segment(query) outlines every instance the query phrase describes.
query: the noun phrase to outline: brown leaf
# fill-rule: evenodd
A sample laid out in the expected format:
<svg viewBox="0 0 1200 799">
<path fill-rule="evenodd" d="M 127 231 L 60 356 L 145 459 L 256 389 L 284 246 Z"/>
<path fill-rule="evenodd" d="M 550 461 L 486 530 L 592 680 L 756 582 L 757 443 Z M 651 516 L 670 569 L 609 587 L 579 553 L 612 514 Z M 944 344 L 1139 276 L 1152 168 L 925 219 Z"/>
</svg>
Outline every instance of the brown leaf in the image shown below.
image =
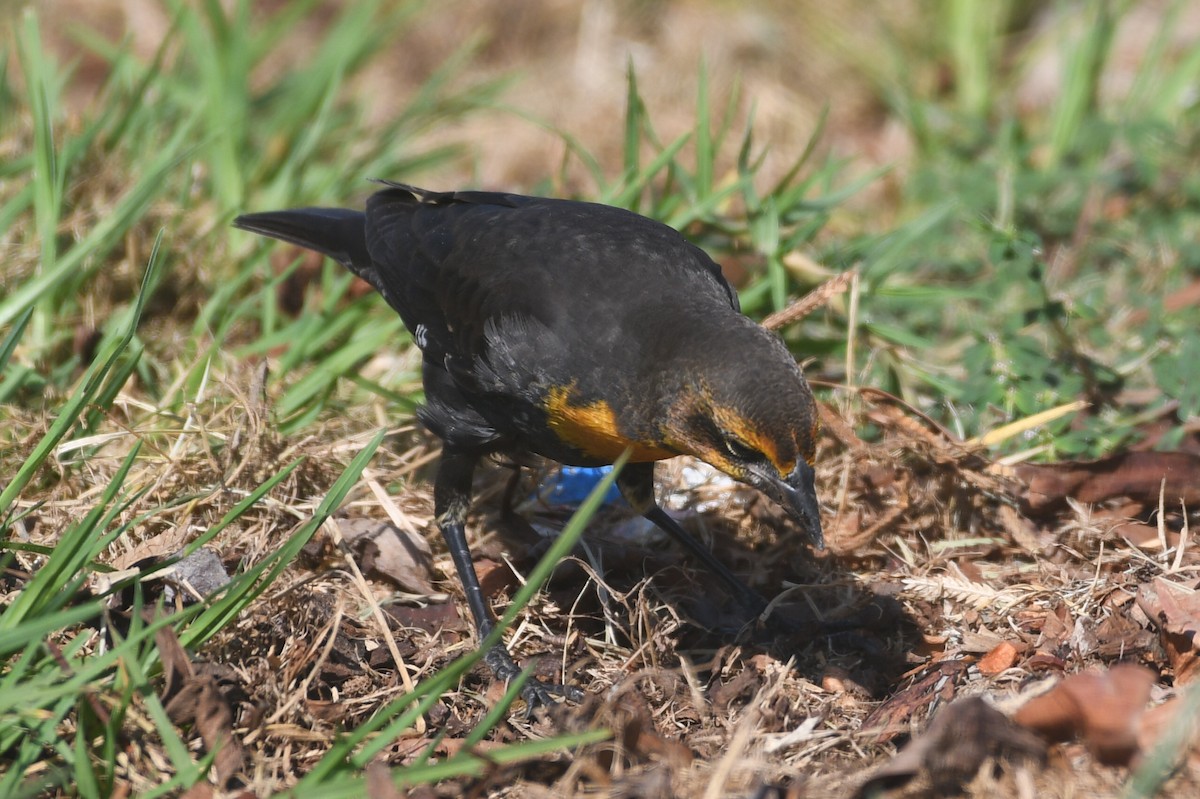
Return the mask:
<svg viewBox="0 0 1200 799">
<path fill-rule="evenodd" d="M 1161 533 L 1157 524 L 1149 524 L 1135 519 L 1145 513 L 1146 508 L 1143 503 L 1133 502 L 1114 507 L 1099 507 L 1092 510 L 1091 517 L 1094 522 L 1110 522 L 1107 535 L 1123 539 L 1140 548 L 1155 551 L 1162 551 L 1164 542 L 1167 548 L 1176 548 L 1180 542 L 1180 533 L 1168 524 Z"/>
<path fill-rule="evenodd" d="M 936 715 L 925 731 L 917 736 L 890 761 L 874 773 L 856 792 L 857 797 L 870 796 L 887 787 L 895 787 L 906 783 L 923 770 L 929 774 L 935 792 L 944 794 L 957 791 L 974 776 L 989 757 L 1022 758 L 1040 760 L 1044 755 L 1044 744 L 1034 735 L 1018 726 L 980 697 L 970 697 L 952 703 Z"/>
<path fill-rule="evenodd" d="M 1017 467 L 1016 474 L 1027 486 L 1025 499 L 1032 510 L 1047 511 L 1060 505 L 1069 497 L 1085 503 L 1097 503 L 1115 497 L 1128 497 L 1148 506 L 1157 506 L 1162 482 L 1166 480 L 1165 501 L 1176 508 L 1181 501 L 1189 506 L 1200 505 L 1200 456 L 1186 452 L 1129 451 L 1091 462 L 1068 461 L 1054 464 L 1025 464 Z"/>
<path fill-rule="evenodd" d="M 390 770 L 386 764 L 380 761 L 373 761 L 366 767 L 365 782 L 365 795 L 367 799 L 406 799 L 406 794 L 394 784 Z"/>
<path fill-rule="evenodd" d="M 684 769 L 691 765 L 694 758 L 693 753 L 678 739 L 665 737 L 658 733 L 654 726 L 652 718 L 644 703 L 637 701 L 624 704 L 620 730 L 620 739 L 626 751 L 643 759 L 658 759 L 667 762 L 673 770 Z"/>
<path fill-rule="evenodd" d="M 1126 765 L 1137 751 L 1138 723 L 1149 699 L 1150 691 L 1156 680 L 1156 675 L 1148 669 L 1134 664 L 1119 664 L 1111 668 L 1107 675 L 1095 674 L 1074 675 L 1065 681 L 1083 710 L 1083 733 L 1086 745 L 1103 764 Z"/>
<path fill-rule="evenodd" d="M 1133 545 L 1141 549 L 1161 551 L 1164 537 L 1168 548 L 1172 548 L 1178 546 L 1180 535 L 1172 530 L 1167 530 L 1165 536 L 1161 536 L 1157 526 L 1134 521 L 1121 521 L 1110 528 L 1109 534 L 1124 539 Z M 1094 518 L 1104 518 L 1107 514 L 1095 513 Z"/>
<path fill-rule="evenodd" d="M 1057 690 L 1056 685 L 1054 689 L 1034 697 L 1019 708 L 1012 718 L 1015 722 L 1037 733 L 1051 743 L 1057 743 L 1070 740 L 1076 735 L 1081 723 L 1081 711 L 1074 696 L 1069 692 Z"/>
<path fill-rule="evenodd" d="M 1019 657 L 1018 648 L 1009 641 L 1003 641 L 995 647 L 979 660 L 978 665 L 980 672 L 987 676 L 994 676 L 1001 673 L 1015 665 Z"/>
<path fill-rule="evenodd" d="M 389 605 L 384 608 L 385 612 L 405 628 L 419 629 L 431 635 L 440 635 L 448 631 L 463 632 L 468 628 L 459 614 L 456 603 L 448 602 L 419 607 L 400 605 Z M 442 640 L 445 643 L 453 643 L 455 639 L 451 636 Z"/>
<path fill-rule="evenodd" d="M 1106 659 L 1129 657 L 1137 653 L 1146 652 L 1154 643 L 1154 635 L 1141 624 L 1131 618 L 1127 612 L 1114 612 L 1106 617 L 1094 630 L 1096 641 L 1095 654 Z"/>
<path fill-rule="evenodd" d="M 144 561 L 150 560 L 155 562 L 165 559 L 172 553 L 179 551 L 186 542 L 189 531 L 186 525 L 171 526 L 139 542 L 129 549 L 122 551 L 112 558 L 111 566 L 119 572 L 134 567 Z"/>
<path fill-rule="evenodd" d="M 244 753 L 240 742 L 233 733 L 233 712 L 219 689 L 216 678 L 211 674 L 197 674 L 171 627 L 165 627 L 156 632 L 156 642 L 164 668 L 164 687 L 162 696 L 166 712 L 173 722 L 180 725 L 194 724 L 209 751 L 216 751 L 214 766 L 218 786 L 225 787 L 242 766 Z"/>
<path fill-rule="evenodd" d="M 352 713 L 346 702 L 340 701 L 314 699 L 305 699 L 304 704 L 305 711 L 315 719 L 331 723 L 343 723 Z"/>
<path fill-rule="evenodd" d="M 1052 651 L 1058 649 L 1071 639 L 1075 626 L 1075 622 L 1066 603 L 1060 603 L 1047 614 L 1043 622 L 1038 649 L 1044 651 Z"/>
<path fill-rule="evenodd" d="M 1137 603 L 1158 628 L 1160 639 L 1174 673 L 1176 684 L 1180 684 L 1194 680 L 1200 672 L 1200 593 L 1194 590 L 1159 577 L 1152 584 L 1140 586 Z"/>
<path fill-rule="evenodd" d="M 387 580 L 408 592 L 427 596 L 436 593 L 430 582 L 432 571 L 432 556 L 429 544 L 420 533 L 405 531 L 389 522 L 359 518 L 339 520 L 339 529 L 352 551 L 356 553 L 360 567 L 367 576 Z"/>
<path fill-rule="evenodd" d="M 1147 668 L 1132 664 L 1119 664 L 1104 672 L 1085 672 L 1069 676 L 1048 692 L 1032 699 L 1016 712 L 1014 721 L 1040 734 L 1054 743 L 1081 736 L 1086 746 L 1099 761 L 1108 765 L 1128 765 L 1138 751 L 1139 722 L 1157 676 Z"/>
<path fill-rule="evenodd" d="M 182 690 L 187 681 L 195 676 L 190 659 L 181 645 L 173 627 L 166 626 L 158 630 L 155 635 L 156 644 L 163 667 L 164 684 L 161 696 L 164 702 L 168 702 Z"/>
<path fill-rule="evenodd" d="M 480 558 L 474 561 L 474 566 L 484 595 L 488 597 L 495 597 L 508 590 L 517 588 L 520 583 L 512 569 L 507 563 L 499 562 L 486 558 Z"/>
<path fill-rule="evenodd" d="M 895 694 L 869 714 L 860 727 L 865 730 L 879 729 L 878 741 L 886 741 L 907 730 L 906 722 L 920 710 L 928 707 L 938 700 L 948 701 L 954 697 L 958 679 L 964 675 L 972 661 L 962 659 L 941 661 L 924 668 L 924 674 L 906 689 Z"/>
<path fill-rule="evenodd" d="M 1045 671 L 1065 671 L 1066 665 L 1064 660 L 1054 655 L 1044 652 L 1038 652 L 1031 656 L 1022 664 L 1024 668 L 1032 672 Z"/>
<path fill-rule="evenodd" d="M 196 727 L 209 751 L 215 751 L 214 768 L 219 786 L 228 786 L 231 779 L 241 769 L 244 758 L 243 749 L 233 730 L 233 711 L 220 692 L 215 678 L 206 675 L 203 680 L 196 712 Z"/>
</svg>

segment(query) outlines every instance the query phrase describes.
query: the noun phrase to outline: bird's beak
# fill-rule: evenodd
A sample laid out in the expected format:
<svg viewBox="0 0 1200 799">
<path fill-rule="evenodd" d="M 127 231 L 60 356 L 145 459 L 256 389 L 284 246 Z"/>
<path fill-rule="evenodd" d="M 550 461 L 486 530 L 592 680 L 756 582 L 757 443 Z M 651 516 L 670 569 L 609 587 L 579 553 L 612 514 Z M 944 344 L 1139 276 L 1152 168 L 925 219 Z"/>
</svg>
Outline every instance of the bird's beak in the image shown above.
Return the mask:
<svg viewBox="0 0 1200 799">
<path fill-rule="evenodd" d="M 781 479 L 773 475 L 760 475 L 759 487 L 778 504 L 805 529 L 812 545 L 818 550 L 824 549 L 824 543 L 819 506 L 815 489 L 815 472 L 808 463 L 801 461 L 787 478 Z"/>
</svg>

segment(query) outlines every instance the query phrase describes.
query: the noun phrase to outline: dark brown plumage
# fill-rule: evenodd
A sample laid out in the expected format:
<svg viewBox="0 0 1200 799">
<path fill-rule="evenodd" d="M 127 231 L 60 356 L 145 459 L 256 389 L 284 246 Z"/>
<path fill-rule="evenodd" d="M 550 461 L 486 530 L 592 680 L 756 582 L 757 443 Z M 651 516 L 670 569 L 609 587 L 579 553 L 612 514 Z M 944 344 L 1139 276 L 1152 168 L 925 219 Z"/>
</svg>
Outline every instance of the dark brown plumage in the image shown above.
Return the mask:
<svg viewBox="0 0 1200 799">
<path fill-rule="evenodd" d="M 445 444 L 434 487 L 437 522 L 449 546 L 481 638 L 493 625 L 473 568 L 464 533 L 474 467 L 481 455 L 533 453 L 571 465 L 609 464 L 629 447 L 632 457 L 617 483 L 632 506 L 683 544 L 719 576 L 752 611 L 761 611 L 765 602 L 653 502 L 653 461 L 681 454 L 693 454 L 778 501 L 818 547 L 822 537 L 812 466 L 817 424 L 814 398 L 793 358 L 779 339 L 740 313 L 737 298 L 714 262 L 673 229 L 632 212 L 597 204 L 487 192 L 436 193 L 389 182 L 367 201 L 366 211 L 308 208 L 240 216 L 235 226 L 325 253 L 368 281 L 400 315 L 422 351 L 426 403 L 418 416 Z M 507 681 L 520 672 L 505 648 L 498 645 L 485 658 L 497 675 Z M 557 687 L 531 681 L 524 692 L 529 703 L 545 702 Z"/>
</svg>

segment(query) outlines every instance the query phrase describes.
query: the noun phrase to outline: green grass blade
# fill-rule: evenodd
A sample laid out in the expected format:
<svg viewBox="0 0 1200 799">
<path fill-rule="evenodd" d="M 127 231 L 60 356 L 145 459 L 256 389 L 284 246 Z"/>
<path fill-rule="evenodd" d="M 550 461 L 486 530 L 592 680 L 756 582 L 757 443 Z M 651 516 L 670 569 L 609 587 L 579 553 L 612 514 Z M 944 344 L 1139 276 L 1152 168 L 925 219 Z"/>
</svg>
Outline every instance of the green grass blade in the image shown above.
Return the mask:
<svg viewBox="0 0 1200 799">
<path fill-rule="evenodd" d="M 33 308 L 29 307 L 16 320 L 13 326 L 0 344 L 0 374 L 7 370 L 9 361 L 33 313 Z M 0 387 L 0 402 L 3 402 L 3 387 Z"/>
<path fill-rule="evenodd" d="M 638 173 L 640 167 L 643 118 L 646 110 L 637 88 L 637 78 L 631 59 L 626 64 L 626 94 L 623 153 L 623 172 L 630 179 Z"/>
<path fill-rule="evenodd" d="M 1051 131 L 1049 169 L 1057 168 L 1075 145 L 1081 129 L 1090 112 L 1096 109 L 1098 89 L 1104 66 L 1109 56 L 1116 26 L 1116 16 L 1110 2 L 1096 2 L 1087 5 L 1088 22 L 1081 37 L 1067 56 L 1065 81 L 1061 100 L 1056 105 Z"/>
<path fill-rule="evenodd" d="M 63 178 L 58 166 L 55 143 L 54 118 L 57 112 L 57 98 L 54 93 L 55 78 L 53 65 L 49 61 L 43 47 L 36 11 L 28 7 L 23 14 L 21 35 L 18 39 L 18 54 L 28 87 L 30 106 L 34 124 L 34 167 L 33 176 L 35 217 L 41 245 L 41 270 L 51 272 L 55 269 L 57 230 L 61 210 Z"/>
<path fill-rule="evenodd" d="M 629 458 L 626 452 L 617 460 L 612 471 L 599 481 L 534 568 L 491 633 L 475 649 L 416 686 L 413 693 L 400 697 L 369 721 L 337 741 L 295 788 L 296 795 L 305 795 L 334 777 L 348 759 L 358 767 L 362 767 L 403 732 L 469 669 L 480 660 L 489 648 L 502 640 L 505 632 L 540 588 L 560 561 L 573 549 L 587 524 L 599 508 L 620 469 Z M 351 755 L 364 741 L 361 750 Z"/>
<path fill-rule="evenodd" d="M 83 567 L 111 542 L 113 534 L 104 534 L 104 530 L 117 514 L 128 507 L 132 500 L 117 503 L 116 498 L 137 455 L 139 448 L 135 446 L 111 480 L 100 499 L 80 522 L 68 528 L 60 538 L 47 561 L 28 581 L 17 596 L 0 614 L 0 635 L 17 627 L 29 617 L 57 611 L 69 598 L 86 577 Z"/>
<path fill-rule="evenodd" d="M 143 213 L 154 197 L 163 190 L 165 176 L 178 165 L 182 151 L 194 124 L 194 119 L 183 123 L 152 163 L 146 173 L 116 203 L 110 212 L 101 218 L 97 224 L 65 254 L 58 258 L 52 270 L 42 272 L 35 278 L 26 282 L 0 302 L 0 327 L 5 326 L 27 307 L 56 286 L 66 283 L 76 284 L 87 273 L 79 268 L 86 259 L 99 266 L 99 260 Z"/>
<path fill-rule="evenodd" d="M 46 435 L 42 438 L 8 485 L 0 495 L 0 520 L 4 517 L 15 500 L 60 441 L 65 438 L 80 417 L 101 391 L 109 374 L 129 346 L 148 297 L 150 287 L 154 282 L 159 260 L 160 235 L 151 253 L 139 292 L 124 331 L 120 338 L 110 345 L 102 345 L 101 351 L 108 350 L 107 355 L 96 360 L 85 374 L 81 384 L 60 410 Z M 0 521 L 0 532 L 4 529 Z"/>
<path fill-rule="evenodd" d="M 250 569 L 234 578 L 223 590 L 220 596 L 200 614 L 196 620 L 180 635 L 180 641 L 186 647 L 196 646 L 226 625 L 266 589 L 292 561 L 324 521 L 339 507 L 382 441 L 386 432 L 382 429 L 358 454 L 330 489 L 314 513 L 280 548 Z"/>
</svg>

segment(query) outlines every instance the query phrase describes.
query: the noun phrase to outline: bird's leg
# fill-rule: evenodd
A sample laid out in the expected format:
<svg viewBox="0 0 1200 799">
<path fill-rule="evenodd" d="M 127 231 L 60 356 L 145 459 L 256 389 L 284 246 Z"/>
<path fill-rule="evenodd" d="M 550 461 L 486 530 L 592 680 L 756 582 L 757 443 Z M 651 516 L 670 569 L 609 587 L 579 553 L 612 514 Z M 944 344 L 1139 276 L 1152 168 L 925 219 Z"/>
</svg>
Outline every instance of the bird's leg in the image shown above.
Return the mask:
<svg viewBox="0 0 1200 799">
<path fill-rule="evenodd" d="M 464 590 L 466 601 L 475 622 L 477 634 L 481 642 L 494 629 L 495 623 L 484 598 L 465 535 L 465 523 L 469 507 L 473 472 L 477 458 L 473 455 L 447 449 L 443 451 L 434 486 L 436 522 L 446 542 Z M 559 695 L 577 701 L 582 698 L 582 692 L 575 687 L 547 684 L 531 677 L 522 688 L 522 695 L 530 711 L 538 705 L 553 704 L 552 695 Z M 498 678 L 506 682 L 511 681 L 522 673 L 502 641 L 493 646 L 484 656 L 484 660 Z"/>
<path fill-rule="evenodd" d="M 656 503 L 654 496 L 653 462 L 627 464 L 619 474 L 616 481 L 624 497 L 636 511 L 673 537 L 725 583 L 743 605 L 757 617 L 765 610 L 768 604 L 764 598 L 741 580 L 705 546 L 686 531 Z"/>
</svg>

